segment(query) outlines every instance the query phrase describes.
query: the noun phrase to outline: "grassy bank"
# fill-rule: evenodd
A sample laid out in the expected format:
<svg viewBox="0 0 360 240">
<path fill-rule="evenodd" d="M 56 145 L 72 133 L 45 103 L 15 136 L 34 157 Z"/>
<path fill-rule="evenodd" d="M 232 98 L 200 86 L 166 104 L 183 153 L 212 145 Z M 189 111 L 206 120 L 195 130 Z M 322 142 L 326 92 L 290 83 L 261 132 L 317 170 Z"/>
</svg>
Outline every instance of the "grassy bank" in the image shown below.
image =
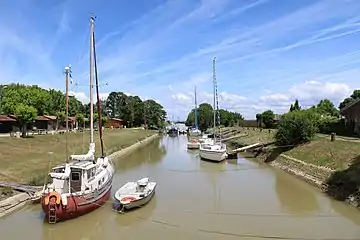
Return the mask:
<svg viewBox="0 0 360 240">
<path fill-rule="evenodd" d="M 66 157 L 66 137 L 63 133 L 56 135 L 41 135 L 30 138 L 21 139 L 6 137 L 0 139 L 0 181 L 7 181 L 36 184 L 43 183 L 50 167 L 64 162 Z M 105 150 L 108 155 L 123 148 L 127 147 L 157 132 L 151 131 L 127 129 L 106 129 L 104 132 L 104 138 Z M 77 133 L 68 133 L 68 154 L 85 154 L 88 149 L 90 132 Z M 98 132 L 95 132 L 94 139 L 96 142 L 96 152 L 100 154 L 100 146 Z"/>
<path fill-rule="evenodd" d="M 344 138 L 338 135 L 336 141 L 330 141 L 330 136 L 319 134 L 311 141 L 302 145 L 290 147 L 280 147 L 269 146 L 256 156 L 260 160 L 266 162 L 298 176 L 323 188 L 324 191 L 338 200 L 348 200 L 358 206 L 360 202 L 360 194 L 359 190 L 360 184 L 360 140 Z M 238 147 L 253 144 L 258 142 L 262 143 L 266 143 L 274 141 L 273 137 L 276 130 L 271 130 L 271 133 L 267 130 L 260 131 L 260 129 L 244 128 L 239 130 L 249 135 L 229 140 L 229 145 Z"/>
</svg>

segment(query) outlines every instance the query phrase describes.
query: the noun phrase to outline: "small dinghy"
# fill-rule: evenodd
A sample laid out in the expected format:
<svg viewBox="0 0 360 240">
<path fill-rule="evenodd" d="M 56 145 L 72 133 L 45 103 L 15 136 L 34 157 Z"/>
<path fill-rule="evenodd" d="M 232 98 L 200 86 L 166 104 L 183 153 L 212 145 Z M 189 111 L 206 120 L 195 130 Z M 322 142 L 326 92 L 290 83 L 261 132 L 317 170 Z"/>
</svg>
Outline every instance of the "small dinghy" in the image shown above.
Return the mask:
<svg viewBox="0 0 360 240">
<path fill-rule="evenodd" d="M 156 182 L 150 182 L 149 178 L 143 178 L 135 182 L 129 182 L 124 185 L 118 189 L 114 196 L 114 209 L 121 212 L 134 208 L 142 206 L 146 204 L 151 200 L 155 193 Z"/>
</svg>

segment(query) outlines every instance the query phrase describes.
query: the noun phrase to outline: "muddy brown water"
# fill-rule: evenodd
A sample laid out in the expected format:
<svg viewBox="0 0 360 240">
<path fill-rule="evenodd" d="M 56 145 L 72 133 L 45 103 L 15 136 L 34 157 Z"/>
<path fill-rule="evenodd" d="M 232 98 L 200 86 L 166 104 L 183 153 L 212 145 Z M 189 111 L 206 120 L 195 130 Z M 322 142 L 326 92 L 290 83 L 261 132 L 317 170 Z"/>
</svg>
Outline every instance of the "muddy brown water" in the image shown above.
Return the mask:
<svg viewBox="0 0 360 240">
<path fill-rule="evenodd" d="M 158 183 L 156 195 L 148 205 L 131 212 L 119 214 L 112 210 L 111 200 L 97 210 L 79 218 L 56 224 L 49 224 L 45 222 L 39 205 L 29 206 L 7 217 L 0 220 L 0 239 L 27 239 L 46 240 L 69 239 L 73 240 L 112 239 L 197 239 L 346 239 L 360 239 L 360 212 L 346 204 L 332 200 L 313 187 L 283 172 L 248 159 L 229 160 L 222 163 L 213 163 L 200 160 L 196 151 L 187 151 L 186 146 L 186 136 L 174 137 L 164 137 L 153 142 L 132 154 L 117 160 L 117 170 L 113 186 L 113 192 L 125 182 L 148 176 Z"/>
</svg>

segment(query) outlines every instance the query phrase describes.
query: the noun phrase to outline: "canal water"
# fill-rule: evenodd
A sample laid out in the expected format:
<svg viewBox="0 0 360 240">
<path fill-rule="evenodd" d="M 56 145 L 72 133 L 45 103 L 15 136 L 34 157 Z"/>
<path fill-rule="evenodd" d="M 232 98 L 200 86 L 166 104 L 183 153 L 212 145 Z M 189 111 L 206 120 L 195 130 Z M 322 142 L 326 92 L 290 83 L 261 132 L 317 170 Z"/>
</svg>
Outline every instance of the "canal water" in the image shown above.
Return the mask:
<svg viewBox="0 0 360 240">
<path fill-rule="evenodd" d="M 123 214 L 119 214 L 112 210 L 111 200 L 94 212 L 79 218 L 56 224 L 49 224 L 45 222 L 39 205 L 33 205 L 0 220 L 0 239 L 11 239 L 58 240 L 69 239 L 73 240 L 112 239 L 185 239 L 189 240 L 210 239 L 321 239 L 360 239 L 360 212 L 344 203 L 333 201 L 315 188 L 285 173 L 249 159 L 240 158 L 236 160 L 229 160 L 222 163 L 213 163 L 200 160 L 196 151 L 188 151 L 186 147 L 186 136 L 173 137 L 164 137 L 153 142 L 132 154 L 120 159 L 116 162 L 117 170 L 113 186 L 113 192 L 126 182 L 149 176 L 158 183 L 156 195 L 148 205 L 134 211 Z"/>
</svg>

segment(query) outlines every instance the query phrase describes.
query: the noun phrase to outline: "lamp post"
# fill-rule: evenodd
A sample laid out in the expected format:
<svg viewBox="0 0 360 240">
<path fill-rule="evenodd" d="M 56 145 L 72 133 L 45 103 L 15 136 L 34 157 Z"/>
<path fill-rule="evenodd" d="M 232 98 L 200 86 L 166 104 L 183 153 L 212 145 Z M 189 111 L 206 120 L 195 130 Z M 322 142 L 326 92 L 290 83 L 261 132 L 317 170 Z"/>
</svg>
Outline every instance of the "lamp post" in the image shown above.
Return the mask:
<svg viewBox="0 0 360 240">
<path fill-rule="evenodd" d="M 3 89 L 7 88 L 8 85 L 1 85 L 0 88 L 0 116 L 3 112 L 2 103 L 3 93 Z"/>
</svg>

